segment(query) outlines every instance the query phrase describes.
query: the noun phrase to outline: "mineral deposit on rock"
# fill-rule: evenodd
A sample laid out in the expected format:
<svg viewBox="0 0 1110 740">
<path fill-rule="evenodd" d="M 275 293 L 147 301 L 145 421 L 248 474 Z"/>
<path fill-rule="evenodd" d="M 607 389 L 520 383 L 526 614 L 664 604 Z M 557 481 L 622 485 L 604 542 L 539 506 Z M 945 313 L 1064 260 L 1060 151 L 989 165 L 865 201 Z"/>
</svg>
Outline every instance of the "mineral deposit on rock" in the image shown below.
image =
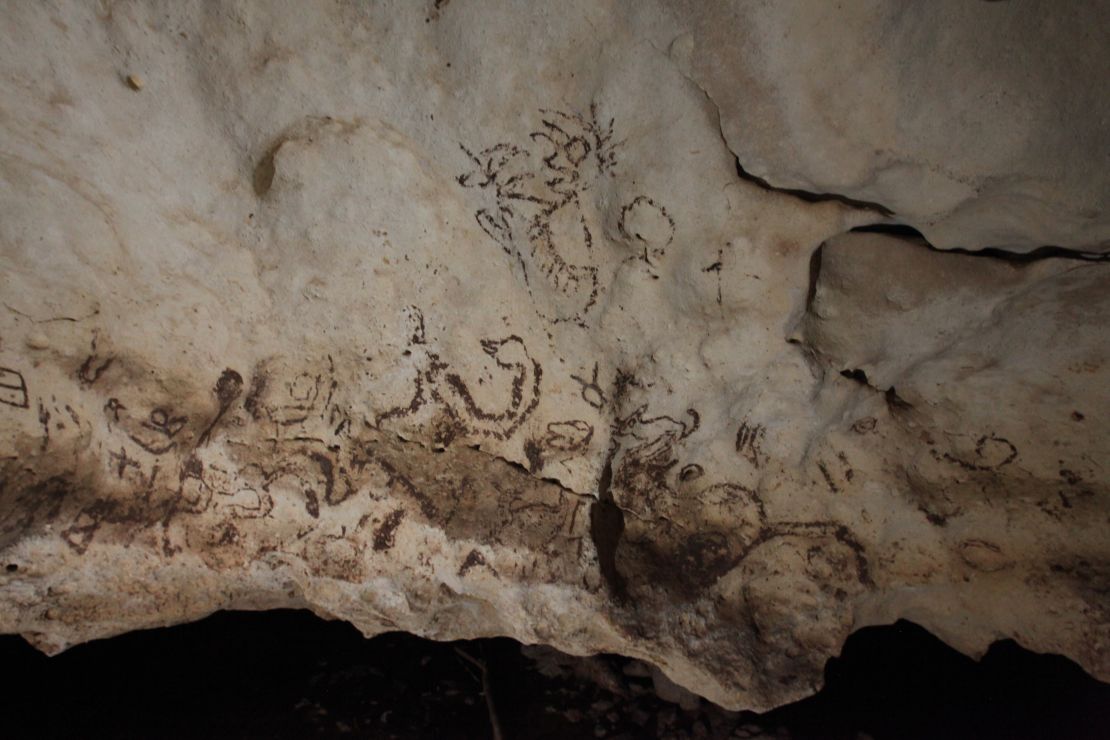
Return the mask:
<svg viewBox="0 0 1110 740">
<path fill-rule="evenodd" d="M 1106 4 L 950 3 L 959 14 L 871 3 L 487 2 L 11 2 L 0 13 L 0 624 L 51 654 L 92 638 L 199 618 L 215 610 L 301 607 L 354 624 L 367 635 L 396 629 L 444 640 L 501 634 L 581 655 L 605 651 L 639 658 L 674 683 L 730 708 L 767 708 L 814 692 L 825 662 L 855 628 L 909 617 L 972 655 L 1001 637 L 1073 658 L 1098 677 L 1110 680 L 1110 420 L 1110 265 L 1088 255 L 1106 247 Z M 1068 246 L 1021 261 L 973 253 L 983 247 Z M 912 237 L 851 230 L 896 221 L 916 226 L 949 254 Z M 847 198 L 800 198 L 740 176 L 746 170 L 774 185 L 835 192 Z"/>
</svg>

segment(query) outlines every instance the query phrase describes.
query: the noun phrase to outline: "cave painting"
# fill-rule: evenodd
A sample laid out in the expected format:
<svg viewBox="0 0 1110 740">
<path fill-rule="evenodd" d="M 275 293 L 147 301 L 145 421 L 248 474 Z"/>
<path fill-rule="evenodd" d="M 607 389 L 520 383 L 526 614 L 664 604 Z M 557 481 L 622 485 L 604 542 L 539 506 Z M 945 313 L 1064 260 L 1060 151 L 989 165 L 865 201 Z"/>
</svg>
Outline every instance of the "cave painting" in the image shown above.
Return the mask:
<svg viewBox="0 0 1110 740">
<path fill-rule="evenodd" d="M 526 144 L 502 142 L 477 151 L 460 144 L 472 167 L 455 179 L 463 187 L 481 190 L 487 202 L 475 212 L 475 220 L 483 231 L 502 248 L 531 294 L 536 311 L 548 321 L 587 327 L 603 289 L 598 239 L 600 228 L 585 195 L 602 178 L 615 177 L 623 141 L 615 139 L 613 119 L 599 121 L 597 105 L 591 105 L 589 115 L 541 108 L 539 128 L 529 134 Z M 638 258 L 650 265 L 661 259 L 674 238 L 675 222 L 663 205 L 644 195 L 636 195 L 620 209 L 616 232 Z"/>
<path fill-rule="evenodd" d="M 427 343 L 422 312 L 413 306 L 406 311 L 413 320 L 414 329 L 408 341 L 407 356 L 412 357 L 415 370 L 411 383 L 411 397 L 407 403 L 376 414 L 375 426 L 379 428 L 393 420 L 412 416 L 429 407 L 441 412 L 441 418 L 434 422 L 436 442 L 445 446 L 462 434 L 502 440 L 510 438 L 529 417 L 539 404 L 542 367 L 531 356 L 523 339 L 517 335 L 480 339 L 479 345 L 482 352 L 490 358 L 497 369 L 494 383 L 501 401 L 498 406 L 491 408 L 478 401 L 472 388 L 457 370 Z"/>
</svg>

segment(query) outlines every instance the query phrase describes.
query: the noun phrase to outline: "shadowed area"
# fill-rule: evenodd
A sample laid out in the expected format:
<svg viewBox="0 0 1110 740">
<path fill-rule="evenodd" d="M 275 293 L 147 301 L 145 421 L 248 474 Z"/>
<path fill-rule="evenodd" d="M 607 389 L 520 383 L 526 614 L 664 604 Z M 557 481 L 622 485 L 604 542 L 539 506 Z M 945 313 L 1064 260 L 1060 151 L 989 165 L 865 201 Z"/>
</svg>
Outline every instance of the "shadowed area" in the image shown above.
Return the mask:
<svg viewBox="0 0 1110 740">
<path fill-rule="evenodd" d="M 1068 659 L 1028 652 L 1011 641 L 998 642 L 979 663 L 958 653 L 912 622 L 858 630 L 826 668 L 826 688 L 815 696 L 762 715 L 727 712 L 702 700 L 675 705 L 659 698 L 643 665 L 614 655 L 577 660 L 527 648 L 505 638 L 442 644 L 395 632 L 366 641 L 347 623 L 324 621 L 305 611 L 223 612 L 193 624 L 134 633 L 82 645 L 49 659 L 13 636 L 0 637 L 0 657 L 8 675 L 19 679 L 4 695 L 6 738 L 263 738 L 342 737 L 389 738 L 476 738 L 493 737 L 478 664 L 485 665 L 503 738 L 929 738 L 1098 738 L 1110 736 L 1110 686 L 1095 681 Z"/>
</svg>

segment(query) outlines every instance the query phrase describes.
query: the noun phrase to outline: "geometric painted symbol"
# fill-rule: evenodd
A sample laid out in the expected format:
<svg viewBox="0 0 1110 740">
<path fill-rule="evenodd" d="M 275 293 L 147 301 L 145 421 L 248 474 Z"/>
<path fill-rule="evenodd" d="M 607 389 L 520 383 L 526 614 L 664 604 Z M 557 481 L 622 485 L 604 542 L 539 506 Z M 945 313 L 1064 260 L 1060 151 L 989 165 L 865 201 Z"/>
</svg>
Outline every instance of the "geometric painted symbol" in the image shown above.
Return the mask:
<svg viewBox="0 0 1110 740">
<path fill-rule="evenodd" d="M 22 375 L 17 371 L 7 368 L 0 367 L 0 402 L 9 405 L 21 408 L 29 408 L 29 402 L 26 384 Z"/>
</svg>

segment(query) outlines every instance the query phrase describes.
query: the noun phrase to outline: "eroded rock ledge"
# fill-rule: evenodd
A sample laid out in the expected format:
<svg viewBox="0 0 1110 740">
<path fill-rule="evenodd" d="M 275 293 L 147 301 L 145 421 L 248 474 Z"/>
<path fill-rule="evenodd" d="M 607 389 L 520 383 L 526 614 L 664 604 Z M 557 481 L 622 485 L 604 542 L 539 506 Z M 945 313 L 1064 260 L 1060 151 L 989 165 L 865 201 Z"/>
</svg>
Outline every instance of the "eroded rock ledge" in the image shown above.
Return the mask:
<svg viewBox="0 0 1110 740">
<path fill-rule="evenodd" d="M 1097 676 L 1110 679 L 1107 378 L 1110 265 L 1056 254 L 1024 263 L 936 250 L 916 239 L 850 230 L 898 219 L 946 234 L 940 246 L 1026 250 L 1031 241 L 1094 253 L 1104 248 L 1106 213 L 1084 211 L 1082 227 L 1054 210 L 1033 229 L 994 193 L 974 205 L 977 226 L 951 238 L 964 216 L 921 221 L 904 190 L 860 189 L 888 211 L 774 193 L 736 174 L 737 142 L 719 89 L 759 110 L 805 90 L 766 92 L 758 48 L 721 61 L 717 42 L 698 36 L 717 20 L 755 34 L 770 12 L 739 3 L 729 12 L 674 3 L 490 5 L 459 0 L 424 4 L 82 3 L 12 5 L 3 25 L 0 282 L 0 631 L 20 633 L 49 653 L 95 637 L 196 618 L 217 609 L 299 606 L 352 622 L 367 634 L 398 629 L 442 639 L 504 634 L 578 654 L 608 651 L 648 660 L 677 683 L 727 707 L 764 709 L 813 692 L 825 661 L 855 628 L 909 617 L 972 655 L 1000 637 L 1072 657 Z M 1070 174 L 1025 170 L 992 183 L 1069 183 Z M 1076 157 L 1101 155 L 1079 136 Z"/>
</svg>

